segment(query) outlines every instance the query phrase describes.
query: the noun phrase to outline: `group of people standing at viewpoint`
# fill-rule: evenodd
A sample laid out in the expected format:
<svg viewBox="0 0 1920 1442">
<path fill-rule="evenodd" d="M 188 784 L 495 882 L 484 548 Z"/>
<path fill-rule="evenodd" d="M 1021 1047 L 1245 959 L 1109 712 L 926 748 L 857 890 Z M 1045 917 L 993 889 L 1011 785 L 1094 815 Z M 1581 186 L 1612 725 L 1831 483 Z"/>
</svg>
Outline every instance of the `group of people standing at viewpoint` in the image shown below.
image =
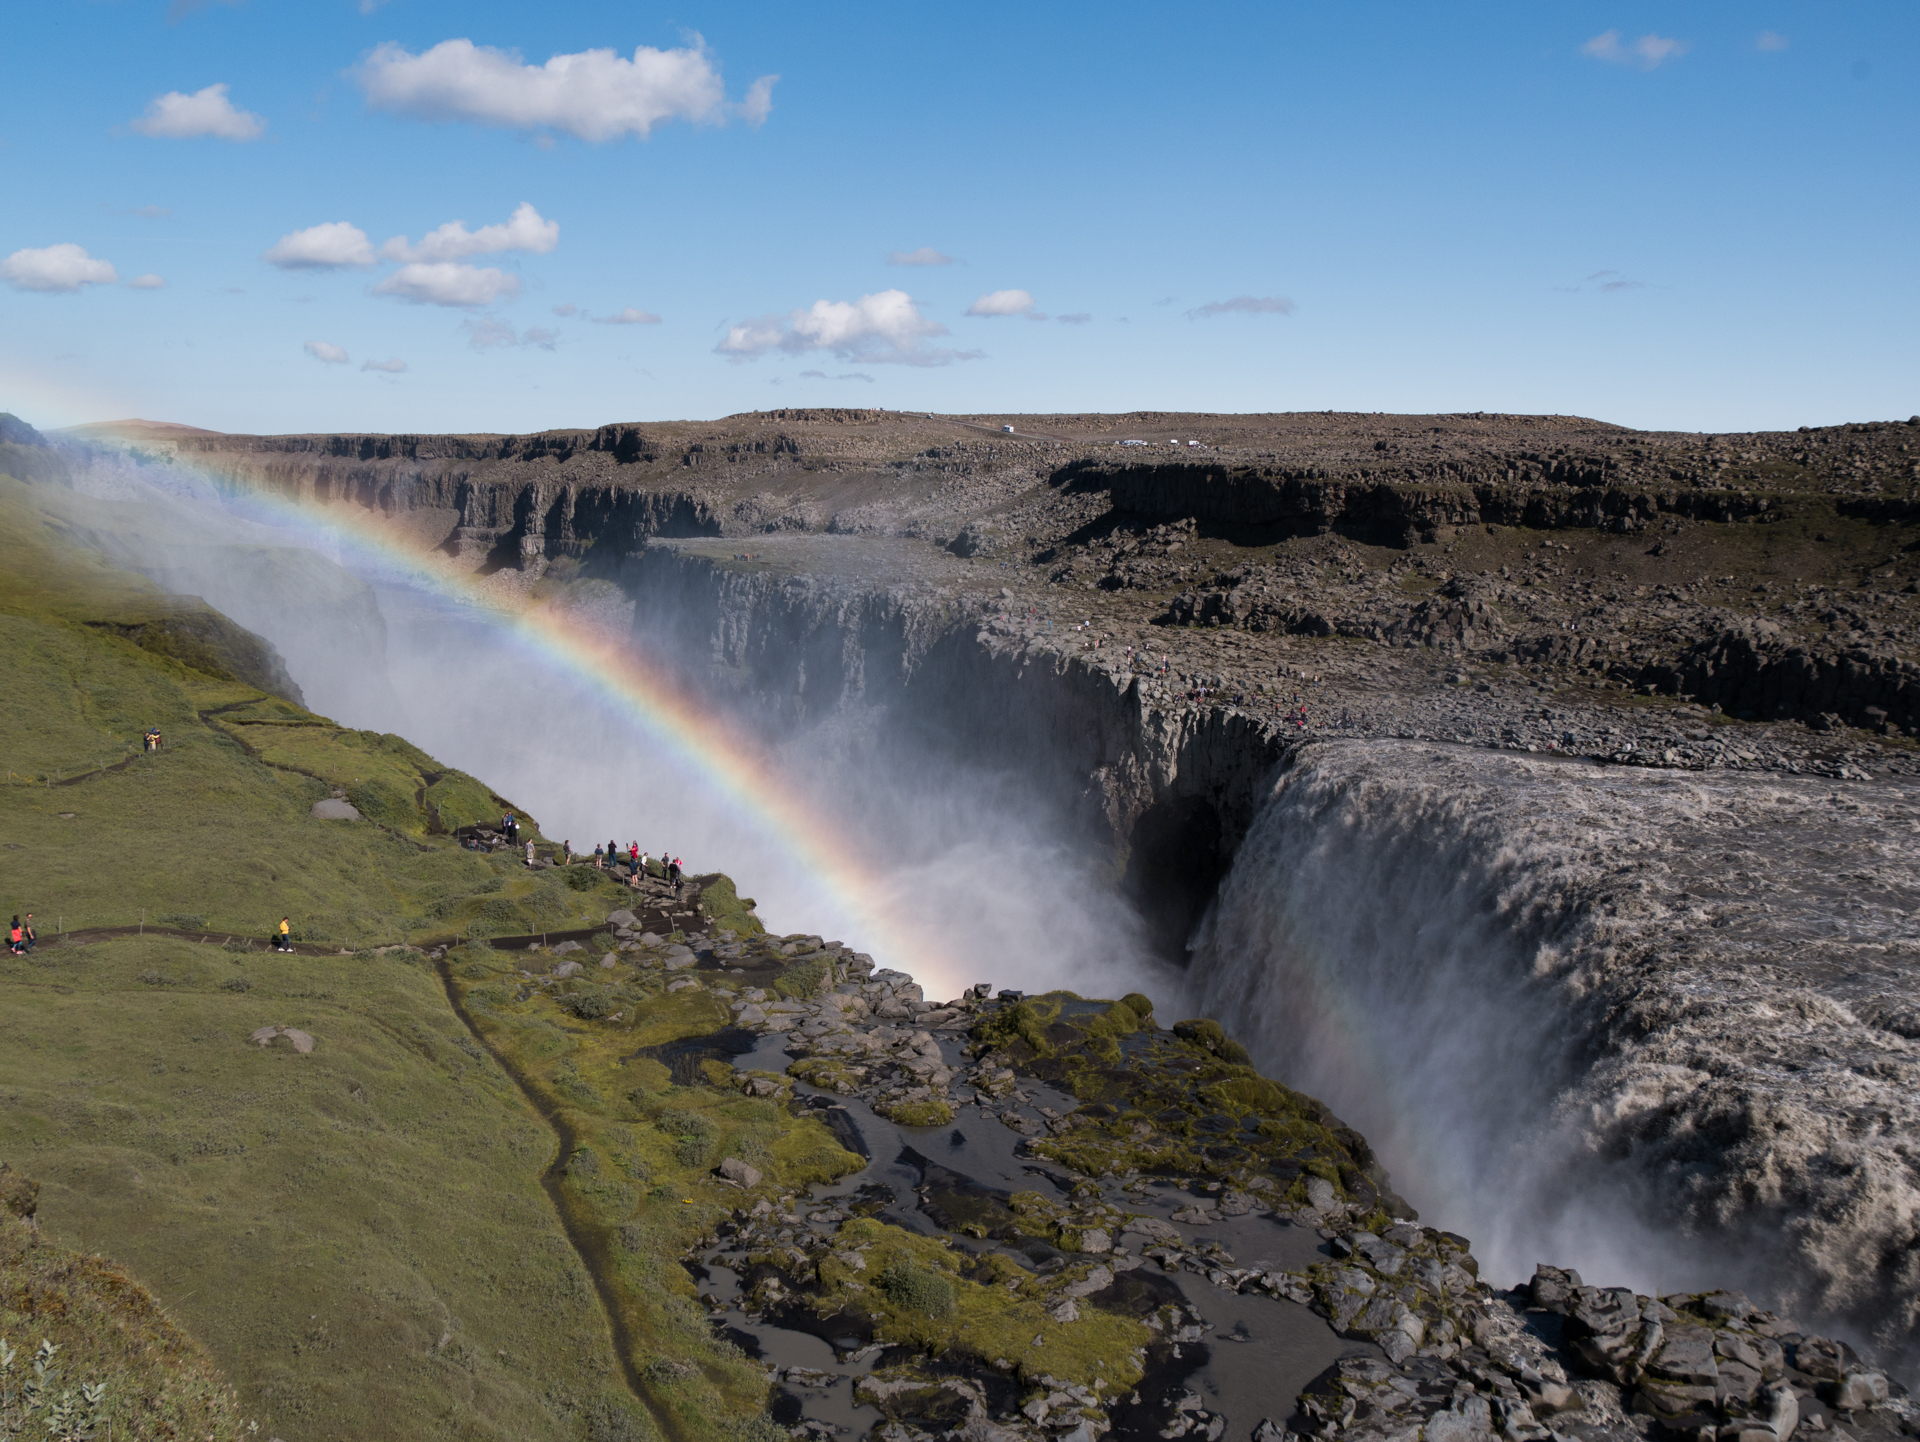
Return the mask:
<svg viewBox="0 0 1920 1442">
<path fill-rule="evenodd" d="M 624 857 L 630 869 L 630 883 L 637 887 L 640 877 L 650 872 L 654 864 L 650 853 L 643 853 L 635 840 L 625 850 Z M 597 844 L 593 853 L 593 863 L 597 868 L 604 869 L 619 864 L 623 857 L 622 848 L 614 841 L 610 841 L 603 847 Z M 682 866 L 679 858 L 669 856 L 664 849 L 659 860 L 660 872 L 671 885 L 678 886 L 682 876 Z M 572 855 L 568 844 L 567 855 Z"/>
<path fill-rule="evenodd" d="M 150 727 L 143 733 L 143 752 L 153 752 L 162 748 L 162 736 L 158 728 Z"/>
<path fill-rule="evenodd" d="M 13 915 L 9 933 L 9 951 L 15 955 L 24 955 L 30 953 L 34 948 L 37 938 L 33 923 L 33 914 L 29 911 L 23 921 L 19 914 Z"/>
</svg>

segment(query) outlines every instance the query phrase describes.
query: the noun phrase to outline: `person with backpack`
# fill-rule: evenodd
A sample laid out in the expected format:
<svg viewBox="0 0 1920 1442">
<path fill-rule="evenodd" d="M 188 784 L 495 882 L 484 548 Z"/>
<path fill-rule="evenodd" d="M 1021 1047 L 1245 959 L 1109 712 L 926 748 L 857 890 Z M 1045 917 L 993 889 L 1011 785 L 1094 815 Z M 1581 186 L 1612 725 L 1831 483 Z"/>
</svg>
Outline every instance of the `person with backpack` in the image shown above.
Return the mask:
<svg viewBox="0 0 1920 1442">
<path fill-rule="evenodd" d="M 33 923 L 33 913 L 27 912 L 22 928 L 22 943 L 25 953 L 31 954 L 34 949 L 37 940 L 37 936 Z"/>
</svg>

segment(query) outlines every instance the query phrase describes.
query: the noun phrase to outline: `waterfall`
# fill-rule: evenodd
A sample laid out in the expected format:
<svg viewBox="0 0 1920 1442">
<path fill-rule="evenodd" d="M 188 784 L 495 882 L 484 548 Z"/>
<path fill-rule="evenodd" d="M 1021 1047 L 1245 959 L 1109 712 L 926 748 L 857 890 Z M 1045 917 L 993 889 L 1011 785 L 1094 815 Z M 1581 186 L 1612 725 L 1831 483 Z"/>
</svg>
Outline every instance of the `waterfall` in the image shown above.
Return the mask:
<svg viewBox="0 0 1920 1442">
<path fill-rule="evenodd" d="M 1915 793 L 1782 778 L 1649 771 L 1408 742 L 1314 746 L 1277 779 L 1192 945 L 1191 984 L 1197 1005 L 1235 1030 L 1262 1068 L 1321 1099 L 1369 1138 L 1400 1191 L 1432 1222 L 1470 1234 L 1492 1280 L 1520 1282 L 1538 1261 L 1578 1267 L 1593 1281 L 1657 1292 L 1731 1281 L 1811 1314 L 1849 1315 L 1899 1343 L 1912 1325 L 1910 1263 L 1919 1193 L 1906 1160 L 1920 1127 L 1912 1096 L 1920 1020 L 1888 1008 L 1911 989 L 1895 959 L 1920 956 L 1914 920 Z"/>
</svg>

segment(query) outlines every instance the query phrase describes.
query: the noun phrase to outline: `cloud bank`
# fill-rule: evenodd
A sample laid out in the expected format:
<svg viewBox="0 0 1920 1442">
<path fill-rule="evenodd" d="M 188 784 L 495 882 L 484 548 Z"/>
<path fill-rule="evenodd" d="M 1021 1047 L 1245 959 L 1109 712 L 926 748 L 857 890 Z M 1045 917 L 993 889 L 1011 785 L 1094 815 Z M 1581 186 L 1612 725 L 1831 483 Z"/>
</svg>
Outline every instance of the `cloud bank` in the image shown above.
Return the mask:
<svg viewBox="0 0 1920 1442">
<path fill-rule="evenodd" d="M 659 315 L 632 307 L 628 307 L 615 314 L 594 318 L 592 323 L 603 325 L 648 325 L 661 323 L 662 319 Z"/>
<path fill-rule="evenodd" d="M 1291 315 L 1295 309 L 1294 303 L 1289 298 L 1274 296 L 1258 297 L 1250 295 L 1241 295 L 1222 301 L 1205 303 L 1186 312 L 1188 319 L 1205 318 L 1223 314 L 1268 314 Z"/>
<path fill-rule="evenodd" d="M 238 142 L 255 140 L 265 133 L 267 124 L 261 116 L 236 109 L 228 98 L 229 85 L 216 83 L 190 95 L 180 92 L 169 92 L 153 100 L 143 115 L 132 122 L 134 131 L 152 138 L 186 139 L 193 138 L 215 138 Z"/>
<path fill-rule="evenodd" d="M 512 298 L 519 293 L 521 283 L 518 277 L 495 268 L 448 262 L 417 262 L 404 265 L 373 287 L 373 294 L 393 296 L 415 303 L 454 307 L 486 306 L 501 298 Z"/>
<path fill-rule="evenodd" d="M 889 253 L 888 264 L 898 266 L 948 266 L 956 263 L 953 257 L 947 255 L 930 246 L 924 246 L 912 251 L 893 250 Z"/>
<path fill-rule="evenodd" d="M 165 280 L 157 274 L 151 273 L 146 273 L 130 279 L 126 284 L 131 288 L 142 290 L 156 290 L 165 288 L 166 284 Z"/>
<path fill-rule="evenodd" d="M 980 295 L 966 310 L 965 315 L 977 317 L 999 317 L 1035 314 L 1035 303 L 1031 294 L 1022 289 L 1005 289 Z"/>
<path fill-rule="evenodd" d="M 921 315 L 908 293 L 892 288 L 852 302 L 817 300 L 809 309 L 792 311 L 785 317 L 773 315 L 731 326 L 715 351 L 735 361 L 753 360 L 775 349 L 794 355 L 822 349 L 842 358 L 868 363 L 941 365 L 979 353 L 925 348 L 924 339 L 948 333 L 946 327 Z"/>
<path fill-rule="evenodd" d="M 662 121 L 680 119 L 695 123 L 720 123 L 736 117 L 756 127 L 769 115 L 775 75 L 760 77 L 737 106 L 726 102 L 723 81 L 702 41 L 690 46 L 663 50 L 640 45 L 629 61 L 610 48 L 553 56 L 543 66 L 525 64 L 516 53 L 477 45 L 464 38 L 444 41 L 416 56 L 393 42 L 376 47 L 355 74 L 372 108 L 427 121 L 459 120 L 514 129 L 560 131 L 590 142 L 607 142 L 630 134 L 644 138 Z"/>
<path fill-rule="evenodd" d="M 60 243 L 48 247 L 20 249 L 0 262 L 0 276 L 16 290 L 49 293 L 73 293 L 89 285 L 111 284 L 117 280 L 117 273 L 109 262 L 91 257 L 83 247 L 73 243 Z"/>
<path fill-rule="evenodd" d="M 377 258 L 365 232 L 347 222 L 339 221 L 320 224 L 285 235 L 262 256 L 267 262 L 285 270 L 313 270 L 368 267 L 374 264 Z"/>
<path fill-rule="evenodd" d="M 399 374 L 408 370 L 407 362 L 398 358 L 390 358 L 385 360 L 369 360 L 363 363 L 360 369 L 364 372 L 379 372 L 391 374 Z"/>
<path fill-rule="evenodd" d="M 304 352 L 311 357 L 325 364 L 349 364 L 350 357 L 344 348 L 324 341 L 308 340 L 303 347 Z"/>
<path fill-rule="evenodd" d="M 1690 43 L 1649 33 L 1624 44 L 1619 30 L 1607 30 L 1581 45 L 1581 52 L 1589 57 L 1612 63 L 1632 65 L 1649 71 L 1668 61 L 1682 57 L 1690 48 Z"/>
<path fill-rule="evenodd" d="M 560 229 L 557 222 L 542 218 L 531 203 L 522 202 L 505 223 L 484 226 L 470 233 L 462 220 L 449 221 L 423 237 L 418 246 L 411 246 L 405 236 L 394 237 L 383 244 L 380 251 L 382 259 L 411 262 L 433 262 L 456 261 L 476 255 L 517 251 L 536 254 L 551 253 L 559 243 Z"/>
</svg>

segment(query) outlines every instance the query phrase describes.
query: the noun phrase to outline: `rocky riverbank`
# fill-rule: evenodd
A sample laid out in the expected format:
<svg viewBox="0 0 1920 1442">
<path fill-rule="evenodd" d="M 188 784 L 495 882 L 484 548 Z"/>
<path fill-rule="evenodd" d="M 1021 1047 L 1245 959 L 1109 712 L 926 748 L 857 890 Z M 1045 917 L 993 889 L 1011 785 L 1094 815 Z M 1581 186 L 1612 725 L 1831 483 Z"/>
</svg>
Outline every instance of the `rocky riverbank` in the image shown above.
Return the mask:
<svg viewBox="0 0 1920 1442">
<path fill-rule="evenodd" d="M 974 1441 L 1287 1437 L 1672 1439 L 1783 1442 L 1798 1431 L 1883 1439 L 1914 1432 L 1920 1418 L 1902 1389 L 1840 1342 L 1814 1335 L 1728 1291 L 1655 1297 L 1586 1285 L 1577 1273 L 1542 1265 L 1529 1286 L 1501 1292 L 1482 1281 L 1467 1239 L 1413 1221 L 1360 1138 L 1314 1101 L 1257 1075 L 1236 1043 L 1211 1021 L 1159 1027 L 1144 996 L 1107 1003 L 976 989 L 948 1003 L 928 1002 L 910 979 L 813 937 L 785 943 L 832 965 L 818 995 L 781 999 L 752 988 L 730 1004 L 740 1026 L 760 1039 L 736 1060 L 742 1089 L 823 1119 L 865 1167 L 807 1192 L 764 1196 L 758 1169 L 725 1162 L 719 1174 L 751 1194 L 687 1254 L 715 1326 L 766 1366 L 777 1418 L 801 1439 L 869 1433 L 892 1442 L 941 1437 Z"/>
</svg>

